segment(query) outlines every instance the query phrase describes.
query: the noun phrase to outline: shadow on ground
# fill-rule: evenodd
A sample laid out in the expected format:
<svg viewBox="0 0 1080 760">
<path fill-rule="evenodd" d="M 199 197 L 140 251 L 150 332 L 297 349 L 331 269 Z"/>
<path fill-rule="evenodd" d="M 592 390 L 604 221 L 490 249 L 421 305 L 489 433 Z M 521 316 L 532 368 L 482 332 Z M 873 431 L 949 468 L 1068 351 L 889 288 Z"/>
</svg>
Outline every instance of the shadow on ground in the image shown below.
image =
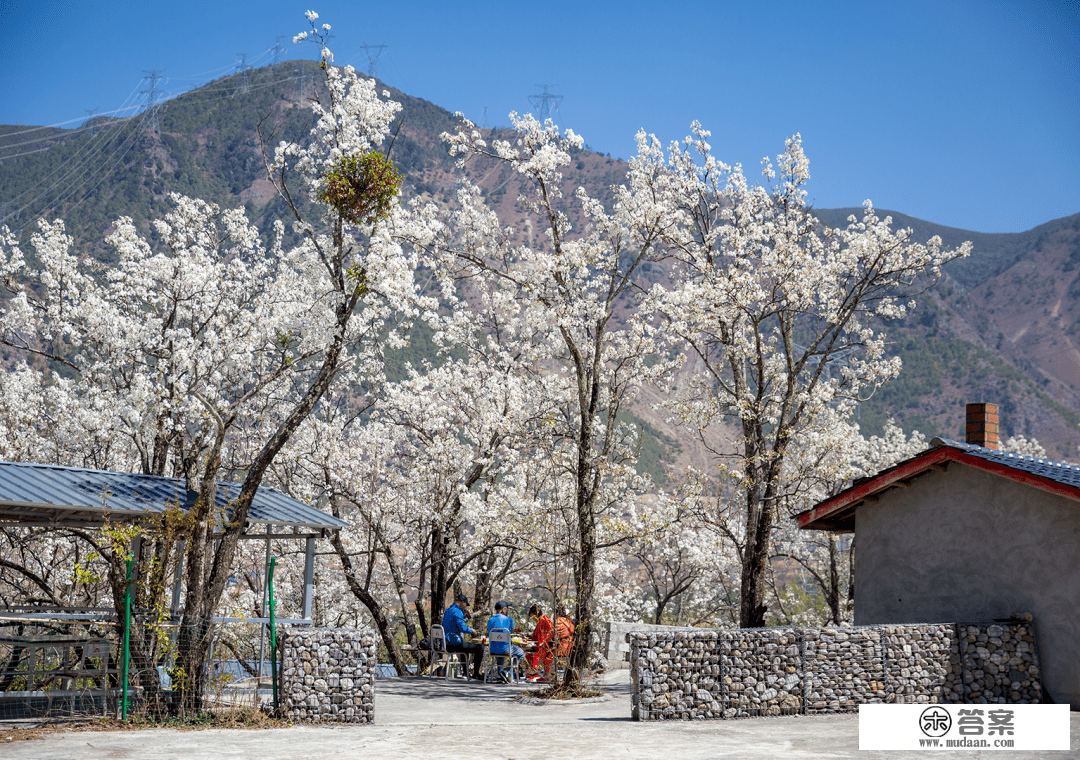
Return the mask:
<svg viewBox="0 0 1080 760">
<path fill-rule="evenodd" d="M 548 700 L 542 705 L 522 704 L 514 699 L 519 695 L 539 691 L 543 686 L 532 684 L 487 684 L 477 681 L 459 679 L 451 680 L 414 677 L 379 679 L 376 683 L 376 724 L 386 725 L 417 724 L 463 725 L 487 723 L 536 723 L 593 720 L 630 721 L 630 693 L 628 671 L 622 670 L 602 675 L 598 686 L 613 698 L 603 702 L 564 700 Z"/>
</svg>

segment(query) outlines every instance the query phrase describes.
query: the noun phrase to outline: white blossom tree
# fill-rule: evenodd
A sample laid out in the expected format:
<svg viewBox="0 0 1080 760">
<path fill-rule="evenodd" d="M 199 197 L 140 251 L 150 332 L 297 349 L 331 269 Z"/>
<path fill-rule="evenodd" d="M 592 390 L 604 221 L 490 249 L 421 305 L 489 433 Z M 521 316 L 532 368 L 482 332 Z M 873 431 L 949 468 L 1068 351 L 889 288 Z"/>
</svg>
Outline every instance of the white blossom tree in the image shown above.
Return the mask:
<svg viewBox="0 0 1080 760">
<path fill-rule="evenodd" d="M 186 580 L 178 671 L 189 707 L 200 702 L 209 623 L 226 587 L 251 502 L 273 460 L 324 397 L 336 378 L 347 373 L 356 384 L 380 364 L 381 346 L 398 341 L 394 319 L 413 317 L 418 302 L 412 281 L 416 258 L 398 243 L 401 233 L 421 242 L 428 232 L 394 203 L 398 188 L 393 173 L 373 150 L 385 139 L 399 104 L 378 98 L 371 81 L 326 65 L 327 102 L 313 106 L 318 119 L 307 146 L 281 143 L 268 165 L 271 181 L 292 209 L 303 242 L 289 251 L 281 247 L 283 223 L 277 222 L 274 242 L 266 248 L 242 211 L 221 211 L 209 204 L 174 195 L 175 211 L 154 224 L 162 243 L 160 251 L 140 235 L 130 220 L 120 219 L 111 237 L 118 263 L 107 272 L 93 272 L 91 263 L 78 261 L 61 223 L 43 223 L 33 242 L 43 269 L 32 270 L 6 228 L 0 241 L 0 272 L 13 295 L 0 314 L 0 343 L 66 366 L 77 376 L 71 389 L 97 437 L 116 436 L 128 441 L 138 458 L 127 465 L 150 474 L 177 474 L 197 496 L 186 551 Z M 214 516 L 216 486 L 227 467 L 244 472 L 243 484 L 225 522 Z M 297 203 L 298 193 L 307 193 L 318 216 L 308 220 Z M 344 195 L 336 190 L 342 177 L 350 189 Z"/>
<path fill-rule="evenodd" d="M 429 621 L 440 622 L 446 593 L 469 575 L 475 589 L 491 586 L 480 581 L 477 563 L 502 555 L 503 574 L 516 567 L 522 548 L 515 535 L 528 523 L 536 502 L 519 497 L 518 484 L 526 442 L 547 398 L 536 379 L 469 359 L 452 359 L 423 373 L 414 370 L 401 382 L 387 384 L 379 401 L 362 416 L 339 415 L 324 422 L 325 431 L 303 460 L 312 480 L 321 483 L 333 512 L 355 524 L 331 539 L 349 591 L 366 606 L 399 670 L 405 663 L 392 631 L 392 611 L 396 608 L 410 643 L 416 644 L 416 620 L 425 636 Z"/>
<path fill-rule="evenodd" d="M 885 337 L 874 328 L 878 322 L 903 317 L 912 303 L 904 301 L 920 277 L 937 275 L 942 264 L 969 251 L 969 244 L 956 251 L 943 251 L 937 237 L 924 245 L 912 243 L 910 230 L 892 231 L 890 219 L 879 219 L 868 201 L 862 219 L 851 217 L 847 229 L 823 229 L 805 203 L 809 166 L 798 135 L 790 139 L 775 165 L 765 159 L 763 173 L 770 186 L 750 186 L 738 165 L 733 169 L 713 158 L 707 133 L 695 123 L 693 136 L 672 145 L 666 155 L 657 140 L 639 136 L 639 160 L 649 165 L 653 196 L 662 199 L 670 221 L 662 240 L 673 260 L 669 269 L 671 286 L 655 285 L 649 295 L 646 311 L 661 318 L 660 330 L 693 355 L 703 370 L 673 386 L 667 407 L 690 429 L 706 432 L 725 419 L 739 431 L 733 445 L 715 441 L 718 467 L 742 513 L 740 625 L 761 627 L 765 620 L 765 583 L 773 525 L 787 489 L 800 486 L 785 477 L 785 462 L 797 437 L 812 430 L 816 420 L 829 410 L 843 417 L 846 409 L 901 370 L 899 359 L 887 356 Z"/>
<path fill-rule="evenodd" d="M 926 438 L 918 431 L 907 434 L 891 419 L 887 420 L 881 436 L 864 437 L 856 424 L 829 413 L 820 416 L 814 430 L 804 430 L 793 444 L 784 465 L 787 484 L 779 517 L 773 529 L 771 564 L 773 570 L 777 560 L 788 560 L 798 567 L 801 576 L 809 576 L 809 582 L 796 591 L 792 583 L 783 589 L 774 577 L 767 579 L 777 602 L 776 618 L 791 624 L 815 625 L 851 623 L 854 593 L 854 538 L 840 539 L 834 533 L 799 530 L 794 516 L 835 495 L 860 478 L 868 477 L 926 450 Z M 818 610 L 806 602 L 819 595 L 824 605 Z M 792 609 L 795 604 L 803 604 L 803 609 Z"/>
<path fill-rule="evenodd" d="M 628 306 L 642 263 L 659 259 L 656 244 L 669 221 L 634 188 L 618 189 L 616 205 L 609 211 L 579 188 L 576 194 L 588 227 L 573 235 L 562 197 L 563 169 L 571 163 L 569 150 L 583 146 L 581 138 L 568 129 L 564 135 L 553 123 L 510 114 L 517 136 L 515 141 L 495 140 L 489 145 L 469 121 L 454 135 L 443 135 L 460 164 L 477 157 L 505 164 L 527 181 L 528 191 L 518 199 L 527 212 L 539 218 L 545 238 L 534 246 L 513 246 L 509 230 L 502 229 L 495 214 L 484 207 L 478 190 L 466 182 L 459 193 L 459 206 L 434 250 L 445 293 L 459 280 L 484 283 L 480 290 L 517 310 L 504 329 L 531 337 L 529 353 L 521 358 L 539 372 L 546 368 L 565 383 L 567 397 L 555 422 L 561 451 L 572 459 L 566 470 L 573 479 L 572 505 L 576 526 L 573 572 L 578 630 L 566 678 L 572 684 L 588 668 L 595 617 L 596 561 L 603 542 L 598 527 L 607 511 L 624 508 L 646 484 L 623 478 L 628 445 L 634 434 L 619 418 L 640 386 L 644 357 L 653 350 L 646 332 L 620 320 L 616 310 Z M 616 481 L 628 487 L 613 499 L 610 488 Z"/>
<path fill-rule="evenodd" d="M 1001 450 L 1023 456 L 1043 459 L 1047 457 L 1047 453 L 1044 447 L 1034 438 L 1029 439 L 1020 435 L 1011 437 L 1004 442 Z"/>
</svg>

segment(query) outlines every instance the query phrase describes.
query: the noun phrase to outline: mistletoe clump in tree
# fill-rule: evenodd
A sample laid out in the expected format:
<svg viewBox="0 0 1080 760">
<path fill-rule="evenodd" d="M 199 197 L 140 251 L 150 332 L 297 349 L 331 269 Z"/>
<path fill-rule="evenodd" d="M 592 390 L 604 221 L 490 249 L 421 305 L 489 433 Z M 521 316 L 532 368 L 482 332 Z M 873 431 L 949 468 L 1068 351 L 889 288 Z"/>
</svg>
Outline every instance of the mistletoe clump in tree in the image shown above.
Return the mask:
<svg viewBox="0 0 1080 760">
<path fill-rule="evenodd" d="M 344 157 L 325 175 L 325 186 L 317 195 L 318 199 L 333 207 L 345 221 L 355 225 L 371 223 L 387 216 L 400 191 L 401 177 L 391 161 L 375 150 L 362 155 L 357 154 Z"/>
</svg>

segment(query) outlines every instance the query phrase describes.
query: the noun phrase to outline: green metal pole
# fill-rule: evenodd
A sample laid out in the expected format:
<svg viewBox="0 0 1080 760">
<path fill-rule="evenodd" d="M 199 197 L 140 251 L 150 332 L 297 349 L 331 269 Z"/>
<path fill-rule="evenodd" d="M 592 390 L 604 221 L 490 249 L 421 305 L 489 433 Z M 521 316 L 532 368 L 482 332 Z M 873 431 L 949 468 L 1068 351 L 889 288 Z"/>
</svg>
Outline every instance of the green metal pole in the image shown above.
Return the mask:
<svg viewBox="0 0 1080 760">
<path fill-rule="evenodd" d="M 122 661 L 122 702 L 121 706 L 122 720 L 126 721 L 128 709 L 128 680 L 130 649 L 131 590 L 131 581 L 134 562 L 134 558 L 127 561 L 127 572 L 125 588 L 125 608 Z"/>
<path fill-rule="evenodd" d="M 276 557 L 271 557 L 268 572 L 268 577 L 267 581 L 269 597 L 270 634 L 272 682 L 273 702 L 275 713 L 278 711 L 278 684 L 275 615 L 275 606 L 273 584 L 273 575 L 276 562 Z"/>
</svg>

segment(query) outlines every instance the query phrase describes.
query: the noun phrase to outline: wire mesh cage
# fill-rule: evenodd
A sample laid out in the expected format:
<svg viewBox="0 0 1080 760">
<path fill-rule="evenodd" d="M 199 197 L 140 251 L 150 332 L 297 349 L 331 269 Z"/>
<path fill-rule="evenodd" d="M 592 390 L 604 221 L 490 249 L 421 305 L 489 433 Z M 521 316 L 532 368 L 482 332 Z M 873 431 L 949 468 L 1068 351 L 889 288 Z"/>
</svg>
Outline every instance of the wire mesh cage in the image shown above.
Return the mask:
<svg viewBox="0 0 1080 760">
<path fill-rule="evenodd" d="M 75 621 L 0 621 L 0 719 L 13 720 L 49 716 L 61 717 L 102 716 L 115 713 L 121 690 L 119 654 L 115 624 Z"/>
<path fill-rule="evenodd" d="M 0 620 L 0 720 L 49 719 L 163 715 L 180 715 L 206 710 L 221 710 L 243 707 L 268 709 L 272 704 L 273 670 L 268 626 L 258 623 L 231 622 L 194 626 L 204 634 L 190 646 L 199 651 L 185 651 L 178 621 L 148 622 L 134 614 L 129 632 L 126 663 L 123 624 L 111 621 L 45 620 Z M 184 668 L 197 670 L 189 678 Z"/>
</svg>

